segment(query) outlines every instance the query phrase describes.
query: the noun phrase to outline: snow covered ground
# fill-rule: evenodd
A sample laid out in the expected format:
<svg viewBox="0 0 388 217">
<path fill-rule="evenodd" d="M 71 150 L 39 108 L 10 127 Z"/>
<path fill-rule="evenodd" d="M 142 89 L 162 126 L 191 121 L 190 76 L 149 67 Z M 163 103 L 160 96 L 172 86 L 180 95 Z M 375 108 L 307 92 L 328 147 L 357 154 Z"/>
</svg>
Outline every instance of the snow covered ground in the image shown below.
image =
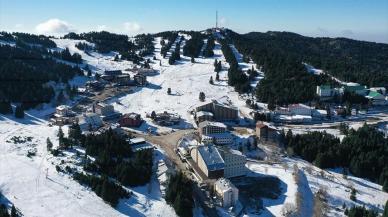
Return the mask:
<svg viewBox="0 0 388 217">
<path fill-rule="evenodd" d="M 49 127 L 45 116 L 53 112 L 54 108 L 47 105 L 40 111 L 29 111 L 27 117 L 22 121 L 9 116 L 0 116 L 0 190 L 4 196 L 18 207 L 25 216 L 175 216 L 175 212 L 161 197 L 159 180 L 155 176 L 149 185 L 130 189 L 135 193 L 129 200 L 121 200 L 116 210 L 107 204 L 93 192 L 82 186 L 68 176 L 56 171 L 55 165 L 60 163 L 60 158 L 54 158 L 46 152 L 46 138 L 49 137 L 55 146 L 58 142 L 56 136 L 58 127 Z M 155 43 L 155 55 L 157 59 L 151 64 L 153 68 L 159 70 L 159 74 L 147 77 L 150 84 L 145 87 L 136 87 L 130 94 L 108 101 L 119 111 L 123 113 L 135 112 L 140 113 L 146 122 L 137 130 L 144 131 L 150 127 L 160 132 L 166 132 L 178 128 L 189 128 L 193 127 L 194 122 L 189 111 L 200 102 L 198 98 L 200 92 L 204 92 L 207 99 L 215 99 L 226 96 L 239 108 L 241 117 L 247 117 L 251 110 L 245 106 L 245 99 L 238 95 L 233 89 L 227 85 L 227 63 L 217 42 L 214 50 L 215 56 L 211 58 L 196 58 L 196 63 L 191 63 L 190 58 L 181 55 L 182 59 L 174 65 L 168 65 L 168 59 L 163 59 L 160 54 L 160 38 L 156 38 Z M 302 193 L 308 200 L 320 188 L 327 188 L 329 198 L 330 216 L 343 216 L 342 204 L 355 204 L 377 209 L 381 212 L 383 205 L 388 198 L 388 194 L 381 191 L 381 186 L 375 184 L 368 181 L 350 176 L 346 179 L 339 173 L 323 171 L 302 160 L 286 158 L 284 166 L 280 164 L 272 165 L 249 161 L 246 166 L 256 175 L 263 174 L 277 176 L 282 182 L 283 192 L 280 198 L 274 200 L 264 199 L 264 210 L 260 216 L 279 216 L 285 203 L 295 204 L 298 186 L 292 175 L 292 165 L 297 164 L 304 174 Z M 93 72 L 101 73 L 105 70 L 119 69 L 123 70 L 133 67 L 132 63 L 128 61 L 112 61 L 117 53 L 101 54 L 94 52 L 85 53 L 74 46 L 79 40 L 59 39 L 54 39 L 59 48 L 68 47 L 71 53 L 78 52 Z M 179 114 L 183 120 L 179 126 L 171 127 L 158 127 L 144 116 L 152 111 L 160 112 L 167 111 Z M 221 81 L 216 81 L 213 63 L 215 59 L 222 60 L 223 70 L 219 73 Z M 14 136 L 33 137 L 31 141 L 24 144 L 15 144 L 8 141 Z M 254 63 L 244 63 L 238 51 L 232 46 L 242 68 L 248 70 Z M 358 190 L 356 203 L 349 199 L 350 193 L 349 185 Z M 84 83 L 84 79 L 78 78 L 73 81 L 76 85 Z M 163 152 L 157 151 L 157 161 L 164 157 Z M 36 151 L 36 156 L 26 157 L 28 151 Z M 306 216 L 311 216 L 311 210 L 304 208 Z M 214 85 L 209 84 L 209 77 L 213 75 Z M 71 152 L 64 160 L 72 160 Z M 168 87 L 172 89 L 172 94 L 167 94 Z M 200 215 L 200 209 L 195 209 L 195 213 Z M 339 133 L 334 128 L 332 133 Z M 163 65 L 159 67 L 159 59 Z M 46 179 L 46 170 L 48 175 Z"/>
<path fill-rule="evenodd" d="M 84 61 L 93 72 L 102 73 L 106 70 L 124 70 L 132 67 L 133 63 L 125 60 L 121 61 L 113 61 L 116 54 L 116 52 L 111 52 L 106 54 L 102 54 L 97 52 L 92 51 L 84 52 L 83 50 L 79 50 L 76 46 L 77 43 L 85 43 L 93 46 L 95 45 L 84 40 L 62 39 L 52 39 L 57 45 L 57 47 L 61 49 L 68 48 L 71 54 L 75 53 L 79 53 Z"/>
<path fill-rule="evenodd" d="M 292 168 L 286 169 L 278 164 L 271 165 L 248 161 L 246 165 L 251 172 L 252 173 L 247 175 L 267 175 L 274 176 L 279 178 L 281 182 L 282 193 L 279 198 L 274 200 L 270 199 L 263 199 L 263 203 L 264 209 L 260 215 L 261 216 L 281 216 L 281 212 L 283 205 L 287 203 L 294 204 L 296 199 L 297 186 L 293 179 L 292 172 Z"/>
<path fill-rule="evenodd" d="M 133 93 L 117 99 L 112 100 L 115 109 L 123 113 L 134 112 L 140 113 L 144 118 L 147 113 L 151 113 L 152 111 L 161 112 L 165 111 L 177 113 L 182 117 L 183 121 L 181 125 L 173 128 L 189 128 L 193 126 L 194 122 L 189 112 L 199 103 L 199 93 L 204 92 L 207 99 L 215 99 L 226 96 L 232 101 L 234 105 L 239 107 L 242 114 L 248 114 L 250 109 L 245 107 L 245 100 L 241 99 L 238 94 L 233 88 L 227 85 L 227 71 L 225 70 L 228 65 L 225 61 L 219 44 L 217 42 L 214 50 L 215 56 L 211 58 L 195 58 L 196 63 L 191 63 L 190 58 L 181 55 L 181 60 L 174 65 L 168 65 L 168 59 L 163 59 L 160 54 L 160 38 L 157 38 L 155 44 L 155 55 L 157 59 L 151 66 L 155 69 L 160 70 L 160 75 L 146 77 L 150 84 L 145 87 L 139 87 L 135 89 Z M 216 73 L 214 71 L 214 59 L 221 60 L 224 68 L 220 73 L 220 81 L 215 80 Z M 162 131 L 171 130 L 171 128 L 166 128 L 155 126 L 150 119 L 146 119 L 147 125 L 157 128 Z M 209 84 L 209 79 L 213 75 L 214 85 Z M 168 96 L 167 92 L 167 88 L 171 88 L 172 93 Z M 159 60 L 162 60 L 162 66 L 159 66 Z"/>
<path fill-rule="evenodd" d="M 175 216 L 175 212 L 164 200 L 161 196 L 159 183 L 156 177 L 153 177 L 151 183 L 148 185 L 131 189 L 134 193 L 132 197 L 125 200 L 121 200 L 116 209 L 107 204 L 93 192 L 72 179 L 70 176 L 56 171 L 55 166 L 59 164 L 61 160 L 67 161 L 75 161 L 71 153 L 66 153 L 66 157 L 61 157 L 55 158 L 46 151 L 46 142 L 47 136 L 52 141 L 55 147 L 58 143 L 57 137 L 58 127 L 52 127 L 48 126 L 48 122 L 41 118 L 45 116 L 46 110 L 29 112 L 35 116 L 28 116 L 24 120 L 14 119 L 13 116 L 0 116 L 0 190 L 7 200 L 11 202 L 26 216 L 99 216 L 103 217 L 124 216 Z M 23 139 L 28 137 L 32 137 L 31 141 L 20 144 L 15 144 L 11 141 L 13 136 L 19 136 Z M 36 156 L 27 157 L 27 151 L 36 150 Z M 160 160 L 164 156 L 160 151 L 156 151 L 156 160 Z M 67 129 L 63 128 L 66 134 Z"/>
<path fill-rule="evenodd" d="M 40 110 L 28 111 L 25 119 L 21 120 L 15 119 L 11 116 L 0 116 L 0 188 L 3 195 L 18 207 L 25 216 L 75 216 L 174 216 L 175 214 L 172 208 L 166 204 L 160 193 L 160 187 L 157 179 L 153 179 L 150 185 L 131 189 L 135 193 L 129 200 L 121 200 L 116 210 L 101 200 L 95 193 L 80 185 L 69 176 L 56 171 L 55 165 L 59 164 L 58 160 L 47 153 L 46 146 L 47 136 L 56 146 L 58 142 L 56 136 L 58 128 L 48 126 L 47 116 L 54 111 L 53 105 L 46 105 Z M 160 37 L 155 42 L 156 49 L 155 53 L 157 58 L 162 60 L 162 67 L 157 60 L 152 64 L 154 68 L 160 70 L 160 75 L 148 77 L 150 83 L 147 87 L 135 89 L 134 93 L 111 101 L 116 109 L 122 112 L 139 112 L 144 117 L 146 112 L 157 111 L 172 111 L 181 115 L 184 120 L 180 127 L 185 128 L 192 127 L 193 121 L 188 112 L 195 104 L 199 103 L 198 96 L 200 91 L 205 92 L 207 99 L 213 99 L 227 95 L 236 105 L 243 108 L 245 103 L 231 87 L 227 86 L 227 73 L 224 69 L 220 74 L 221 81 L 216 81 L 214 86 L 209 84 L 210 75 L 215 80 L 215 76 L 213 64 L 215 58 L 223 61 L 223 66 L 227 67 L 218 43 L 216 46 L 214 58 L 197 58 L 195 64 L 191 63 L 189 57 L 183 57 L 176 65 L 170 66 L 167 59 L 163 59 L 160 55 Z M 130 61 L 112 61 L 116 53 L 102 54 L 94 52 L 85 52 L 75 47 L 79 40 L 59 39 L 53 39 L 61 50 L 68 47 L 71 53 L 78 52 L 93 72 L 101 73 L 105 70 L 117 69 L 124 70 L 133 66 Z M 7 141 L 14 136 L 32 137 L 32 141 L 24 144 L 15 144 Z M 72 84 L 80 85 L 84 83 L 84 79 L 76 78 Z M 36 156 L 27 157 L 27 151 L 36 151 Z M 172 95 L 167 95 L 167 87 L 172 88 Z M 152 125 L 149 119 L 146 125 Z M 71 153 L 66 159 L 71 158 Z"/>
<path fill-rule="evenodd" d="M 349 175 L 346 177 L 340 173 L 342 172 L 322 170 L 301 159 L 285 158 L 282 164 L 269 164 L 252 161 L 247 161 L 247 166 L 252 173 L 276 176 L 281 180 L 283 191 L 282 195 L 277 200 L 264 199 L 264 210 L 259 216 L 281 216 L 281 212 L 284 204 L 292 204 L 296 205 L 297 190 L 299 186 L 301 193 L 302 201 L 302 216 L 312 216 L 313 196 L 320 189 L 326 190 L 328 194 L 327 200 L 328 208 L 328 216 L 344 216 L 343 203 L 348 207 L 356 205 L 375 210 L 382 213 L 385 203 L 388 199 L 388 193 L 382 191 L 382 186 L 366 180 Z M 300 181 L 299 185 L 296 182 L 292 174 L 294 165 L 297 165 L 301 172 Z M 356 201 L 350 200 L 351 187 L 357 190 Z"/>
</svg>

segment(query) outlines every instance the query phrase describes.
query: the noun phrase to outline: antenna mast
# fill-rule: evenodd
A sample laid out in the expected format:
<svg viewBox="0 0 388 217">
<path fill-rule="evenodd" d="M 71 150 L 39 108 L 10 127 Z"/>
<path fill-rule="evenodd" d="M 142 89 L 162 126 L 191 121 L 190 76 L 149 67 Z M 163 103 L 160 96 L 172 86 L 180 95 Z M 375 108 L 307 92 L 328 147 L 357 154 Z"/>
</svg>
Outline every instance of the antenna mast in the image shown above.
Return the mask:
<svg viewBox="0 0 388 217">
<path fill-rule="evenodd" d="M 216 29 L 218 29 L 218 11 L 216 9 Z"/>
</svg>

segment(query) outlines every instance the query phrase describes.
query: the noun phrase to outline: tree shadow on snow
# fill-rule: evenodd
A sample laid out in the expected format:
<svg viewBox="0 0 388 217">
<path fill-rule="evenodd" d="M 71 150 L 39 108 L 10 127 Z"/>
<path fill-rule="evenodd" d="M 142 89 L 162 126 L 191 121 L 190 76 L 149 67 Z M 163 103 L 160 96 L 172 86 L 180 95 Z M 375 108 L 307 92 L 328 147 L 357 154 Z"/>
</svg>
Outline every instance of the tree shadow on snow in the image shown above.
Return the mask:
<svg viewBox="0 0 388 217">
<path fill-rule="evenodd" d="M 1 189 L 2 191 L 3 189 L 2 190 L 0 185 L 0 204 L 2 204 L 6 206 L 7 207 L 11 207 L 12 205 L 11 201 L 1 193 Z"/>
<path fill-rule="evenodd" d="M 152 132 L 156 132 L 157 128 L 157 127 L 154 126 L 149 124 L 145 121 L 143 121 L 143 122 L 140 126 L 136 128 L 137 127 L 132 127 L 132 129 L 137 130 L 144 132 L 148 131 Z"/>
<path fill-rule="evenodd" d="M 151 208 L 152 204 L 158 201 L 161 201 L 162 197 L 160 190 L 160 184 L 157 178 L 155 173 L 153 173 L 150 182 L 142 186 L 134 187 L 130 188 L 134 192 L 129 199 L 124 199 L 120 200 L 118 206 L 115 208 L 120 212 L 128 216 L 146 216 L 146 215 L 133 208 L 136 205 L 142 209 L 147 210 Z M 143 195 L 146 201 L 143 201 L 138 197 Z M 158 162 L 155 158 L 154 162 L 154 166 L 156 166 Z M 159 210 L 160 213 L 163 213 L 163 210 Z M 159 155 L 162 156 L 162 155 L 159 151 Z"/>
<path fill-rule="evenodd" d="M 133 208 L 133 206 L 135 203 L 133 202 L 134 198 L 131 198 L 135 196 L 133 194 L 130 199 L 124 200 L 120 200 L 119 204 L 117 205 L 116 210 L 123 214 L 123 215 L 130 216 L 145 216 L 144 214 Z"/>
<path fill-rule="evenodd" d="M 183 94 L 181 93 L 175 92 L 177 93 L 172 93 L 168 95 L 170 96 L 183 96 Z"/>
<path fill-rule="evenodd" d="M 313 214 L 313 208 L 314 204 L 313 203 L 314 199 L 314 195 L 310 188 L 308 180 L 305 174 L 302 170 L 299 170 L 299 174 L 298 191 L 299 192 L 301 193 L 301 197 L 303 197 L 299 199 L 303 202 L 302 203 L 300 212 L 302 216 L 312 216 Z"/>
<path fill-rule="evenodd" d="M 150 83 L 149 83 L 145 86 L 144 87 L 144 88 L 155 89 L 153 90 L 158 90 L 162 89 L 161 85 Z"/>
<path fill-rule="evenodd" d="M 11 115 L 0 115 L 0 121 L 4 121 L 9 120 L 22 124 L 31 125 L 36 125 L 44 123 L 42 122 L 44 121 L 40 119 L 25 112 L 25 114 L 24 118 L 16 118 L 15 116 Z"/>
<path fill-rule="evenodd" d="M 363 182 L 356 179 L 351 178 L 351 180 L 359 185 L 363 186 L 367 188 L 372 188 L 372 189 L 380 191 L 382 189 L 380 189 L 376 187 Z"/>
<path fill-rule="evenodd" d="M 239 199 L 242 203 L 245 208 L 249 210 L 253 209 L 257 211 L 258 207 L 262 211 L 266 211 L 266 214 L 273 215 L 265 208 L 269 206 L 274 206 L 284 204 L 286 197 L 287 188 L 288 188 L 287 184 L 275 176 L 266 175 L 258 173 L 253 171 L 249 171 L 245 177 L 232 178 L 231 180 L 234 185 L 239 189 Z"/>
</svg>

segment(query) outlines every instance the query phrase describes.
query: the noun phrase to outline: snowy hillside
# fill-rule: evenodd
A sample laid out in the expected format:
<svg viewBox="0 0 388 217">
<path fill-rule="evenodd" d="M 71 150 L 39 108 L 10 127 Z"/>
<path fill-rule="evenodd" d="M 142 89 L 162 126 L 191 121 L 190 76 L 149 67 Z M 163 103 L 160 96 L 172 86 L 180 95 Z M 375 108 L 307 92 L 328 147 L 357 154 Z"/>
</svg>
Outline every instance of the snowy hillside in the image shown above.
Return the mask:
<svg viewBox="0 0 388 217">
<path fill-rule="evenodd" d="M 302 216 L 313 216 L 314 196 L 320 189 L 327 191 L 328 216 L 344 216 L 344 209 L 342 208 L 344 204 L 348 207 L 356 205 L 365 207 L 376 210 L 381 213 L 383 211 L 385 203 L 388 199 L 388 193 L 382 191 L 382 186 L 360 178 L 349 175 L 345 177 L 339 172 L 322 170 L 302 160 L 285 158 L 283 162 L 279 164 L 268 164 L 252 161 L 248 161 L 247 166 L 253 173 L 249 175 L 268 175 L 278 177 L 282 182 L 283 193 L 280 198 L 275 200 L 265 199 L 264 204 L 265 209 L 261 216 L 281 216 L 283 206 L 287 203 L 296 205 L 297 189 L 301 189 L 300 193 L 303 208 L 302 211 Z M 301 174 L 299 178 L 299 187 L 293 175 L 293 168 L 296 164 Z M 351 187 L 357 190 L 356 201 L 350 200 Z"/>
<path fill-rule="evenodd" d="M 46 140 L 48 136 L 56 147 L 58 143 L 57 135 L 58 127 L 52 127 L 48 126 L 48 122 L 42 118 L 46 110 L 40 112 L 36 111 L 29 112 L 35 116 L 29 116 L 21 121 L 8 116 L 0 116 L 0 189 L 5 198 L 10 201 L 26 216 L 99 216 L 103 217 L 110 216 L 161 216 L 175 216 L 175 212 L 164 200 L 161 196 L 159 183 L 156 177 L 152 178 L 150 186 L 139 187 L 131 189 L 134 193 L 128 200 L 121 200 L 116 210 L 107 204 L 93 192 L 75 181 L 69 176 L 56 171 L 56 165 L 72 165 L 78 163 L 73 153 L 65 153 L 65 156 L 56 158 L 47 152 L 46 145 Z M 22 140 L 32 136 L 31 141 L 18 144 L 12 142 L 14 136 L 19 136 Z M 161 152 L 157 152 L 156 161 L 164 157 Z M 27 152 L 36 152 L 35 156 L 27 157 Z M 68 132 L 65 128 L 63 132 Z M 64 164 L 60 163 L 63 159 Z"/>
<path fill-rule="evenodd" d="M 54 157 L 46 151 L 46 139 L 50 138 L 54 145 L 58 145 L 57 133 L 59 127 L 49 127 L 47 119 L 47 115 L 53 112 L 53 107 L 40 110 L 28 111 L 25 120 L 16 119 L 12 116 L 0 116 L 0 189 L 3 195 L 17 207 L 26 216 L 176 216 L 174 209 L 166 203 L 161 194 L 161 187 L 157 177 L 153 176 L 151 183 L 145 186 L 129 189 L 134 193 L 129 199 L 121 200 L 116 209 L 107 204 L 93 192 L 81 185 L 66 174 L 56 171 L 56 166 L 77 165 L 75 153 L 66 152 L 64 157 Z M 151 66 L 159 72 L 155 75 L 146 77 L 149 83 L 146 87 L 132 87 L 130 93 L 123 96 L 111 98 L 106 102 L 113 105 L 116 110 L 122 113 L 138 112 L 146 121 L 138 131 L 144 131 L 150 128 L 160 132 L 170 132 L 171 130 L 193 128 L 194 121 L 190 112 L 199 102 L 199 93 L 204 92 L 207 100 L 225 97 L 239 108 L 241 120 L 253 111 L 245 105 L 246 97 L 238 94 L 227 83 L 227 70 L 229 66 L 222 53 L 220 44 L 215 42 L 214 57 L 208 58 L 199 57 L 195 59 L 195 63 L 191 63 L 190 58 L 181 54 L 182 59 L 174 65 L 168 65 L 168 58 L 164 59 L 160 54 L 160 38 L 155 38 L 155 60 L 151 60 Z M 383 206 L 388 199 L 388 194 L 381 191 L 381 186 L 362 179 L 350 176 L 346 177 L 339 173 L 324 171 L 304 161 L 297 159 L 284 158 L 281 164 L 268 164 L 252 160 L 246 164 L 251 176 L 269 175 L 279 177 L 283 191 L 277 200 L 264 199 L 264 209 L 260 216 L 281 216 L 282 210 L 285 204 L 296 204 L 298 189 L 303 197 L 302 212 L 304 216 L 312 216 L 314 194 L 320 189 L 326 189 L 328 196 L 329 216 L 343 216 L 343 204 L 349 207 L 354 204 L 368 207 L 382 212 Z M 85 53 L 74 45 L 83 40 L 53 39 L 60 49 L 69 48 L 71 53 L 77 52 L 94 73 L 101 73 L 105 70 L 120 69 L 125 73 L 134 74 L 125 70 L 134 66 L 131 61 L 112 61 L 117 53 L 102 54 L 95 52 Z M 156 125 L 145 115 L 153 111 L 160 112 L 166 111 L 179 114 L 183 120 L 179 126 L 163 127 Z M 253 62 L 245 63 L 241 55 L 233 45 L 230 45 L 240 65 L 244 72 L 254 66 Z M 222 61 L 223 70 L 219 73 L 221 81 L 216 81 L 213 63 L 216 59 Z M 301 172 L 299 183 L 294 182 L 293 165 L 297 165 Z M 155 153 L 155 163 L 167 157 L 159 148 Z M 351 186 L 358 190 L 356 202 L 349 199 Z M 15 135 L 27 140 L 23 143 L 14 143 Z M 255 86 L 265 74 L 259 71 L 259 77 L 250 85 Z M 208 82 L 211 76 L 215 79 L 213 85 Z M 73 82 L 85 83 L 81 78 Z M 171 94 L 167 94 L 167 88 L 171 88 Z M 190 37 L 184 34 L 185 40 Z M 182 41 L 181 49 L 186 42 Z M 28 153 L 34 153 L 28 158 Z M 197 209 L 196 214 L 201 215 Z"/>
</svg>

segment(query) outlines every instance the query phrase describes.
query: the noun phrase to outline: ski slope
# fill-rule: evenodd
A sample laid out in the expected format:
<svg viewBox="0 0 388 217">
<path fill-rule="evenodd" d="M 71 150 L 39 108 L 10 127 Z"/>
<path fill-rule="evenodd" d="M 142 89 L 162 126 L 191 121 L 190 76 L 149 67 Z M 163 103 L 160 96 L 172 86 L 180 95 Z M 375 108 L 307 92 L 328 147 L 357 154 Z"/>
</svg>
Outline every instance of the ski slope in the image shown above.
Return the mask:
<svg viewBox="0 0 388 217">
<path fill-rule="evenodd" d="M 327 216 L 344 216 L 343 203 L 346 207 L 359 206 L 364 206 L 369 209 L 373 209 L 381 213 L 383 212 L 385 203 L 388 199 L 388 193 L 382 191 L 382 186 L 364 179 L 349 175 L 345 178 L 340 172 L 334 171 L 323 170 L 301 159 L 289 158 L 284 158 L 281 164 L 269 164 L 256 161 L 248 161 L 247 166 L 253 175 L 268 175 L 278 177 L 281 181 L 281 187 L 284 189 L 282 194 L 277 200 L 268 199 L 264 199 L 263 202 L 265 208 L 259 216 L 281 216 L 284 204 L 293 204 L 296 208 L 297 192 L 297 188 L 300 192 L 302 204 L 301 207 L 301 216 L 313 216 L 314 195 L 319 189 L 323 189 L 327 191 L 327 201 L 328 209 Z M 294 165 L 296 164 L 300 171 L 299 183 L 296 183 L 294 176 L 292 174 Z M 357 190 L 356 201 L 350 200 L 351 187 Z"/>
<path fill-rule="evenodd" d="M 18 207 L 25 216 L 175 216 L 175 211 L 162 199 L 159 181 L 154 177 L 149 185 L 131 189 L 134 194 L 130 199 L 120 201 L 116 210 L 108 205 L 93 192 L 73 180 L 69 176 L 56 171 L 55 166 L 63 159 L 66 164 L 77 163 L 73 153 L 66 153 L 65 157 L 54 158 L 46 152 L 46 138 L 49 137 L 56 147 L 58 143 L 56 136 L 58 127 L 49 127 L 45 117 L 55 109 L 47 105 L 41 110 L 28 111 L 27 117 L 21 121 L 10 116 L 0 116 L 0 190 L 4 196 Z M 112 98 L 107 102 L 112 104 L 115 109 L 123 113 L 137 112 L 146 120 L 142 127 L 137 130 L 145 131 L 148 127 L 160 132 L 166 132 L 176 129 L 190 128 L 194 126 L 194 120 L 189 112 L 200 102 L 198 98 L 200 92 L 204 92 L 207 99 L 215 99 L 226 96 L 240 111 L 240 118 L 247 117 L 251 110 L 245 106 L 246 96 L 241 96 L 227 85 L 227 72 L 228 66 L 220 48 L 220 44 L 216 43 L 214 51 L 215 56 L 211 58 L 200 57 L 195 59 L 196 63 L 191 63 L 190 58 L 181 55 L 182 60 L 178 61 L 175 65 L 168 65 L 168 59 L 161 58 L 160 51 L 161 47 L 160 42 L 161 38 L 155 38 L 155 53 L 156 61 L 151 60 L 152 67 L 160 72 L 156 75 L 147 77 L 150 85 L 143 87 L 134 87 L 131 93 L 121 97 Z M 307 202 L 311 201 L 311 197 L 318 189 L 323 187 L 327 189 L 328 193 L 329 216 L 343 216 L 342 206 L 344 203 L 348 206 L 355 204 L 373 208 L 381 212 L 385 203 L 388 198 L 388 194 L 381 191 L 381 186 L 368 181 L 350 176 L 346 180 L 340 173 L 324 171 L 302 160 L 285 158 L 283 163 L 288 167 L 277 164 L 272 165 L 255 162 L 248 162 L 247 166 L 254 175 L 270 175 L 278 177 L 282 182 L 283 192 L 281 197 L 275 200 L 264 199 L 264 209 L 260 216 L 280 216 L 284 204 L 295 204 L 298 188 L 302 190 Z M 62 39 L 54 39 L 60 50 L 68 47 L 71 53 L 77 52 L 81 55 L 85 62 L 94 73 L 101 73 L 105 70 L 111 70 L 116 69 L 123 70 L 134 67 L 131 61 L 112 61 L 117 53 L 100 54 L 96 52 L 85 53 L 74 46 L 80 40 Z M 145 118 L 145 114 L 153 111 L 160 112 L 167 111 L 179 114 L 183 120 L 179 126 L 161 127 L 154 124 L 149 118 Z M 292 167 L 295 163 L 303 171 L 304 177 L 302 187 L 295 182 L 292 173 Z M 5 142 L 16 135 L 24 137 L 33 136 L 33 141 L 23 145 Z M 215 59 L 222 61 L 223 70 L 219 73 L 221 81 L 216 81 L 213 63 Z M 232 46 L 240 66 L 245 71 L 252 67 L 253 63 L 244 63 L 239 52 Z M 356 203 L 350 200 L 349 186 L 353 186 L 359 191 Z M 304 216 L 311 216 L 311 203 L 304 204 L 303 212 Z M 36 156 L 29 158 L 25 155 L 31 149 L 36 150 Z M 164 157 L 162 151 L 156 151 L 158 161 Z M 78 84 L 84 83 L 84 79 L 78 78 L 74 82 Z M 209 84 L 209 77 L 213 75 L 214 85 Z M 168 87 L 172 89 L 172 95 L 167 94 Z M 196 215 L 201 215 L 197 208 Z M 184 35 L 187 41 L 188 36 Z"/>
<path fill-rule="evenodd" d="M 146 77 L 149 83 L 147 87 L 138 87 L 134 89 L 133 93 L 122 97 L 110 100 L 116 110 L 124 113 L 135 112 L 139 113 L 144 117 L 153 111 L 160 112 L 166 111 L 179 114 L 184 121 L 178 126 L 173 126 L 172 128 L 188 128 L 193 127 L 194 121 L 189 112 L 194 109 L 196 105 L 200 103 L 199 98 L 199 93 L 204 92 L 207 99 L 217 99 L 226 96 L 234 105 L 239 107 L 241 116 L 246 116 L 251 110 L 245 106 L 245 99 L 242 99 L 234 89 L 227 85 L 227 64 L 220 48 L 220 44 L 216 43 L 214 51 L 215 55 L 211 58 L 204 58 L 200 57 L 195 59 L 195 63 L 191 63 L 190 58 L 181 54 L 181 60 L 172 65 L 168 65 L 168 59 L 163 59 L 160 53 L 160 38 L 157 38 L 155 44 L 155 55 L 157 59 L 152 65 L 153 68 L 159 70 L 159 75 Z M 215 80 L 216 75 L 213 64 L 216 59 L 222 61 L 223 69 L 220 73 L 220 81 Z M 172 129 L 156 126 L 150 120 L 146 118 L 146 127 L 156 128 L 163 131 Z M 209 81 L 212 75 L 215 84 L 211 85 Z M 171 95 L 167 94 L 167 88 L 171 88 Z M 162 63 L 162 66 L 159 65 L 159 59 Z M 185 36 L 186 40 L 189 37 Z"/>
<path fill-rule="evenodd" d="M 70 216 L 88 216 L 105 217 L 128 216 L 175 216 L 175 211 L 167 204 L 161 195 L 159 182 L 156 177 L 153 177 L 150 184 L 140 187 L 132 188 L 133 195 L 129 199 L 121 200 L 116 209 L 107 204 L 92 191 L 76 182 L 68 175 L 56 171 L 55 166 L 74 165 L 78 162 L 75 154 L 66 152 L 64 157 L 54 157 L 46 151 L 46 137 L 50 138 L 55 148 L 58 144 L 57 135 L 58 127 L 52 127 L 48 126 L 48 122 L 44 120 L 47 110 L 40 111 L 30 111 L 24 120 L 16 119 L 12 116 L 0 116 L 0 190 L 7 200 L 14 204 L 21 212 L 25 216 L 61 216 L 65 217 Z M 14 136 L 29 137 L 33 137 L 32 141 L 21 144 L 15 144 L 8 141 Z M 36 149 L 36 155 L 30 158 L 26 156 L 27 152 L 32 149 Z M 165 157 L 160 151 L 156 151 L 156 161 Z M 67 129 L 63 128 L 63 132 L 67 133 Z M 60 164 L 63 159 L 63 165 Z"/>
</svg>

